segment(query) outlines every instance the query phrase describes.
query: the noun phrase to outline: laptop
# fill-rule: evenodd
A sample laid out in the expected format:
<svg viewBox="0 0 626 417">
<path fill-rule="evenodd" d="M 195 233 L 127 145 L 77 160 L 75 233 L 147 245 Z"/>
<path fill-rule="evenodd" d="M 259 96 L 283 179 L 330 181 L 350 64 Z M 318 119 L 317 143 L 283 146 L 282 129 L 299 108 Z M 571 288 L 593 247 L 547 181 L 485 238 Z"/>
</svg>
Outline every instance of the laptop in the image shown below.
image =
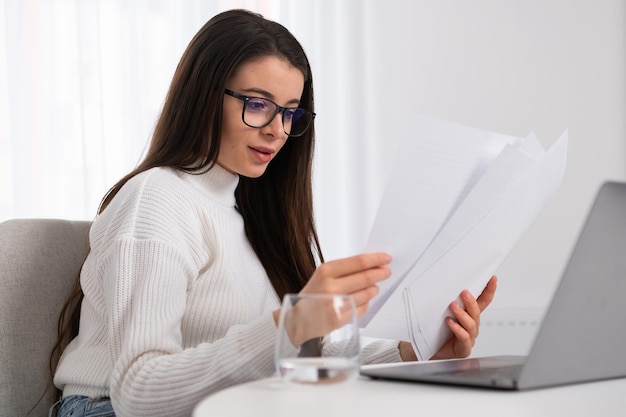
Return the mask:
<svg viewBox="0 0 626 417">
<path fill-rule="evenodd" d="M 554 295 L 527 356 L 503 356 L 365 366 L 361 368 L 360 374 L 371 378 L 482 387 L 509 390 L 523 390 L 626 377 L 626 230 L 626 183 L 606 182 L 600 187 Z"/>
</svg>

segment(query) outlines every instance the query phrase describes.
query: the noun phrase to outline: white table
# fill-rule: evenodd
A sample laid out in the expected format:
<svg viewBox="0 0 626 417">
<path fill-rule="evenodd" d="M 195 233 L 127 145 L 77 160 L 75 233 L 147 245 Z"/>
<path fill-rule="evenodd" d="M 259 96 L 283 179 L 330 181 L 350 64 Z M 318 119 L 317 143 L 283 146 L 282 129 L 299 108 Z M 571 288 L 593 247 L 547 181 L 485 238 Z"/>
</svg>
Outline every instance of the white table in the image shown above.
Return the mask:
<svg viewBox="0 0 626 417">
<path fill-rule="evenodd" d="M 360 376 L 356 381 L 340 384 L 312 386 L 288 384 L 277 378 L 266 379 L 230 388 L 208 397 L 198 404 L 192 417 L 240 417 L 245 416 L 266 417 L 327 417 L 338 416 L 381 417 L 401 415 L 437 417 L 442 416 L 503 416 L 598 417 L 626 415 L 626 378 L 521 392 L 497 391 L 469 388 L 373 380 Z"/>
</svg>

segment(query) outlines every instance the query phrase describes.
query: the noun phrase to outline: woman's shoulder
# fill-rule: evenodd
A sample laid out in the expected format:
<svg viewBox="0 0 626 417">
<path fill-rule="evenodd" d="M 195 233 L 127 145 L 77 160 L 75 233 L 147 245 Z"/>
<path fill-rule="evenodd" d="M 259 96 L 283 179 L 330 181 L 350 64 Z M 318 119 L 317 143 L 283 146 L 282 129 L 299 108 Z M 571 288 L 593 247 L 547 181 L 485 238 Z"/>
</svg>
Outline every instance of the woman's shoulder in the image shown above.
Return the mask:
<svg viewBox="0 0 626 417">
<path fill-rule="evenodd" d="M 238 176 L 230 173 L 217 165 L 205 172 L 192 173 L 167 167 L 159 167 L 153 168 L 136 175 L 124 187 L 126 192 L 135 193 L 157 197 L 162 200 L 180 199 L 187 205 L 196 201 L 201 204 L 207 204 L 210 200 L 218 204 L 229 206 L 235 206 L 234 194 L 238 181 Z"/>
<path fill-rule="evenodd" d="M 199 232 L 207 227 L 212 218 L 236 216 L 234 192 L 237 182 L 237 177 L 227 176 L 219 169 L 213 169 L 203 174 L 193 174 L 166 167 L 157 167 L 142 172 L 129 179 L 114 197 L 100 216 L 106 222 L 122 221 L 125 230 L 135 230 L 139 225 L 146 229 L 155 230 L 165 228 L 189 228 Z"/>
<path fill-rule="evenodd" d="M 123 188 L 138 189 L 153 189 L 156 191 L 160 191 L 172 187 L 177 190 L 180 190 L 181 185 L 185 182 L 181 176 L 181 174 L 177 169 L 166 167 L 155 167 L 135 175 L 125 184 Z"/>
<path fill-rule="evenodd" d="M 225 216 L 230 220 L 233 216 L 237 217 L 235 196 L 235 192 L 238 182 L 238 176 L 232 174 L 217 165 L 205 172 L 191 173 L 168 167 L 155 167 L 135 175 L 126 182 L 111 201 L 103 213 L 109 216 L 132 218 L 133 223 L 137 221 L 178 224 L 192 222 L 195 228 L 198 222 L 206 223 L 216 216 L 221 218 Z"/>
<path fill-rule="evenodd" d="M 102 223 L 120 223 L 120 231 L 124 230 L 140 228 L 156 230 L 156 225 L 160 229 L 172 226 L 181 225 L 190 221 L 196 216 L 197 196 L 192 187 L 188 185 L 182 176 L 174 169 L 157 167 L 140 173 L 129 179 L 122 187 L 99 217 Z"/>
<path fill-rule="evenodd" d="M 129 179 L 114 197 L 106 208 L 94 221 L 90 235 L 90 240 L 94 253 L 109 253 L 110 250 L 116 251 L 116 242 L 136 242 L 132 244 L 167 246 L 182 254 L 195 254 L 192 258 L 197 260 L 207 255 L 201 250 L 207 230 L 204 224 L 202 209 L 193 189 L 176 170 L 168 168 L 154 168 L 138 174 Z"/>
<path fill-rule="evenodd" d="M 149 205 L 164 205 L 169 207 L 173 204 L 178 204 L 189 205 L 194 198 L 196 193 L 185 178 L 184 174 L 172 168 L 164 167 L 156 167 L 140 173 L 131 178 L 120 190 L 118 194 L 123 199 L 129 199 Z"/>
</svg>

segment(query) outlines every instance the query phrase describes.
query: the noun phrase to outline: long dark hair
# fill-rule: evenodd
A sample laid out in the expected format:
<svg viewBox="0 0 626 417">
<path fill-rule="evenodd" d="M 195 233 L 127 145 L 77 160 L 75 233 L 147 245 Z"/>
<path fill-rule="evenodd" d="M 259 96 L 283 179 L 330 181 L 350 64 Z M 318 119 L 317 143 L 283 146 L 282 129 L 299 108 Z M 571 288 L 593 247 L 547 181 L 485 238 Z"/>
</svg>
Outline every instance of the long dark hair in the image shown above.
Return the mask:
<svg viewBox="0 0 626 417">
<path fill-rule="evenodd" d="M 231 10 L 215 16 L 204 25 L 190 42 L 177 67 L 145 158 L 135 169 L 116 183 L 103 198 L 98 213 L 102 212 L 128 180 L 139 173 L 155 167 L 169 167 L 189 173 L 207 172 L 216 163 L 220 146 L 224 88 L 228 79 L 242 64 L 263 56 L 277 56 L 285 59 L 304 74 L 305 81 L 300 106 L 314 111 L 312 75 L 309 62 L 301 45 L 285 27 L 246 10 Z M 289 139 L 260 178 L 241 178 L 235 193 L 237 206 L 244 220 L 246 235 L 265 269 L 274 288 L 281 299 L 287 293 L 300 291 L 314 271 L 317 262 L 323 260 L 313 216 L 312 187 L 312 164 L 314 145 L 314 125 L 301 137 Z M 77 334 L 81 303 L 83 294 L 77 277 L 72 293 L 63 308 L 58 322 L 58 339 L 50 358 L 51 372 L 55 369 L 62 351 Z"/>
</svg>

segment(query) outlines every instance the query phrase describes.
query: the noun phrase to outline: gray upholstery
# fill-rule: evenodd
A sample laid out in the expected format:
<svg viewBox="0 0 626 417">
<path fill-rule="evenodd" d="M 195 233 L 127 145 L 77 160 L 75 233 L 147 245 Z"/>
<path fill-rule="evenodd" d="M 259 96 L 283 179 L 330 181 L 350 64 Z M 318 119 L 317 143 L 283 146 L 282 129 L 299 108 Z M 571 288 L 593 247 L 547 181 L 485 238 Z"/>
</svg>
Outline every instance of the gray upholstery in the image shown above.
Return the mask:
<svg viewBox="0 0 626 417">
<path fill-rule="evenodd" d="M 16 219 L 0 223 L 0 417 L 24 417 L 45 391 L 49 380 L 48 361 L 51 349 L 56 340 L 57 319 L 88 250 L 88 233 L 91 222 L 45 219 Z M 55 400 L 53 388 L 49 387 L 45 396 L 29 416 L 47 416 L 47 410 Z"/>
</svg>

